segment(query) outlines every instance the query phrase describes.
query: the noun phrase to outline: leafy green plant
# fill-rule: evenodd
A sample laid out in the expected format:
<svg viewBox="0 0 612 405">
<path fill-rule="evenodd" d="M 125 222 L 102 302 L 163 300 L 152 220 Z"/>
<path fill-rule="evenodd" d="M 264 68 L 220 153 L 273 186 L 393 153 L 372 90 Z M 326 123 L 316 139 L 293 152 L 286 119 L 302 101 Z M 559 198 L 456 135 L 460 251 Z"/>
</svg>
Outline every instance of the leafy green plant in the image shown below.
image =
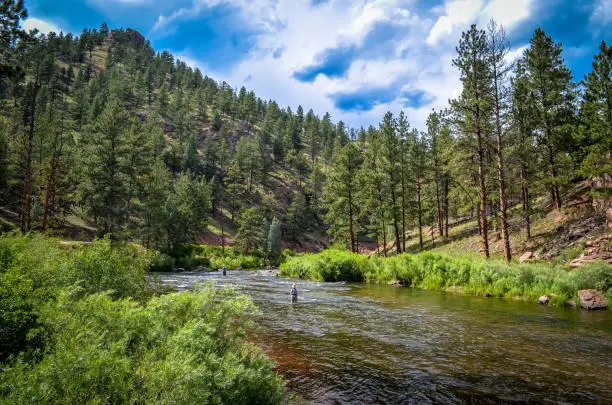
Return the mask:
<svg viewBox="0 0 612 405">
<path fill-rule="evenodd" d="M 173 403 L 181 404 L 202 403 L 253 403 L 272 404 L 281 402 L 284 395 L 282 379 L 272 371 L 272 362 L 258 349 L 245 340 L 245 328 L 253 326 L 252 317 L 257 312 L 250 299 L 229 288 L 218 289 L 209 285 L 192 292 L 175 293 L 153 298 L 146 304 L 140 304 L 130 299 L 113 300 L 108 293 L 93 294 L 75 302 L 68 289 L 59 295 L 57 301 L 51 301 L 41 309 L 40 324 L 50 334 L 51 343 L 47 348 L 41 361 L 36 363 L 25 362 L 20 358 L 9 364 L 0 378 L 3 388 L 3 401 L 10 403 Z"/>
</svg>

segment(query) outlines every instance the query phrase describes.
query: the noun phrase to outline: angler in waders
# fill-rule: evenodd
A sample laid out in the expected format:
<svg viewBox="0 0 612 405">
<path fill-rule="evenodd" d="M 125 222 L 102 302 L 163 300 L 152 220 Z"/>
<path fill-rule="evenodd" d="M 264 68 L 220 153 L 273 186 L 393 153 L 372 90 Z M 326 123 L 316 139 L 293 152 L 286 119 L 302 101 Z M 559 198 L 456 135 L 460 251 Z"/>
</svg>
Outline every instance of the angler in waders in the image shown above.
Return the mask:
<svg viewBox="0 0 612 405">
<path fill-rule="evenodd" d="M 298 291 L 295 283 L 293 283 L 290 291 L 291 301 L 292 303 L 296 303 L 298 299 Z"/>
</svg>

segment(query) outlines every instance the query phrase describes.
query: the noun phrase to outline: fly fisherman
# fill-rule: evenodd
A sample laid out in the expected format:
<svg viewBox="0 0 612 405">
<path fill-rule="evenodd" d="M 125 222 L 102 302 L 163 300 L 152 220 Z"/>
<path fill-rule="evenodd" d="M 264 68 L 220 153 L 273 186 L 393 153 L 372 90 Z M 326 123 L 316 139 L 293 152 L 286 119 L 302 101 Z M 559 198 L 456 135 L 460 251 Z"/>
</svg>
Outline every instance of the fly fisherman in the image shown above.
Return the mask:
<svg viewBox="0 0 612 405">
<path fill-rule="evenodd" d="M 295 283 L 293 283 L 291 287 L 290 293 L 291 297 L 291 301 L 292 303 L 296 303 L 298 299 L 298 291 Z"/>
</svg>

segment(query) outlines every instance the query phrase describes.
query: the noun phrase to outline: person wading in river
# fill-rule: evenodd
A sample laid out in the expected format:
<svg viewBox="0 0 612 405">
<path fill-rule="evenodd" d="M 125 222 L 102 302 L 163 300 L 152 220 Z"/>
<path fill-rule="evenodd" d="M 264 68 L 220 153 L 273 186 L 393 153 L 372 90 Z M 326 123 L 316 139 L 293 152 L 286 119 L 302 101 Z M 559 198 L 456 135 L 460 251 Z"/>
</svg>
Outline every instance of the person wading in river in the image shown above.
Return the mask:
<svg viewBox="0 0 612 405">
<path fill-rule="evenodd" d="M 298 298 L 298 293 L 297 288 L 295 283 L 293 283 L 290 292 L 291 297 L 291 301 L 292 303 L 296 303 Z"/>
<path fill-rule="evenodd" d="M 222 268 L 222 272 L 223 276 L 226 276 L 227 268 L 228 267 L 224 266 Z"/>
</svg>

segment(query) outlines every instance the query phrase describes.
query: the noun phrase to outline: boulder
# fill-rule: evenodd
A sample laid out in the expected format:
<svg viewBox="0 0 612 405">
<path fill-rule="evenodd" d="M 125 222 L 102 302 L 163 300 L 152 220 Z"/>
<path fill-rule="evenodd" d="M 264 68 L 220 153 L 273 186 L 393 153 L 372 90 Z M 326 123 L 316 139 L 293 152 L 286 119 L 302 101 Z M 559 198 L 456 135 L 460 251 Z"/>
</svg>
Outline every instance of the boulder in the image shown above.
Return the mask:
<svg viewBox="0 0 612 405">
<path fill-rule="evenodd" d="M 603 293 L 595 289 L 590 289 L 588 290 L 582 290 L 578 291 L 578 294 L 580 305 L 582 308 L 590 310 L 601 309 L 607 309 L 607 304 L 605 296 Z"/>
<path fill-rule="evenodd" d="M 575 300 L 569 300 L 565 302 L 566 306 L 574 308 L 577 306 Z"/>
<path fill-rule="evenodd" d="M 550 296 L 546 295 L 540 296 L 538 300 L 539 304 L 546 305 L 550 300 Z"/>
<path fill-rule="evenodd" d="M 527 251 L 520 256 L 519 261 L 521 263 L 534 257 L 533 252 L 529 251 Z"/>
</svg>

